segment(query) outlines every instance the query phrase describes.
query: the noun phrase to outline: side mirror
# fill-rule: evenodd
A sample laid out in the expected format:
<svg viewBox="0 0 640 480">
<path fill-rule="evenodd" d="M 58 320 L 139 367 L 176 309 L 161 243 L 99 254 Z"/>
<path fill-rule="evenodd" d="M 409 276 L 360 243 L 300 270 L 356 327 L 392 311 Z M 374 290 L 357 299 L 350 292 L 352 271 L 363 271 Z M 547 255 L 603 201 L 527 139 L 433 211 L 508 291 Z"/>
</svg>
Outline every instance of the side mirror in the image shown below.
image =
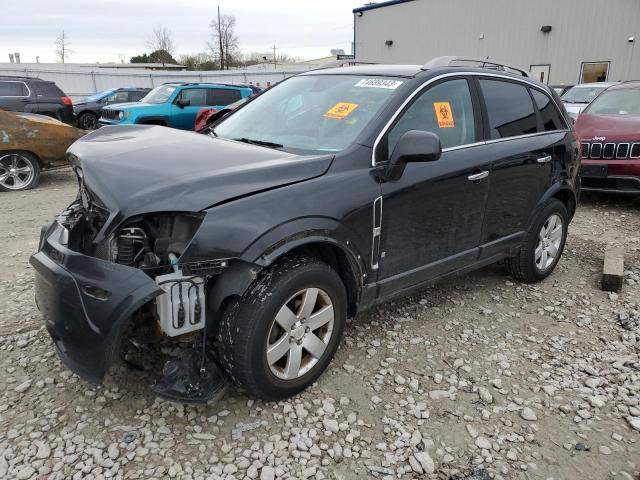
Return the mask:
<svg viewBox="0 0 640 480">
<path fill-rule="evenodd" d="M 394 148 L 388 164 L 385 176 L 387 180 L 392 181 L 398 180 L 403 174 L 406 164 L 410 162 L 429 162 L 439 160 L 442 150 L 439 137 L 435 134 L 430 132 L 415 130 L 411 130 L 404 133 L 400 138 Z"/>
<path fill-rule="evenodd" d="M 190 105 L 190 100 L 186 99 L 179 99 L 176 101 L 176 105 L 181 108 L 183 108 Z"/>
</svg>

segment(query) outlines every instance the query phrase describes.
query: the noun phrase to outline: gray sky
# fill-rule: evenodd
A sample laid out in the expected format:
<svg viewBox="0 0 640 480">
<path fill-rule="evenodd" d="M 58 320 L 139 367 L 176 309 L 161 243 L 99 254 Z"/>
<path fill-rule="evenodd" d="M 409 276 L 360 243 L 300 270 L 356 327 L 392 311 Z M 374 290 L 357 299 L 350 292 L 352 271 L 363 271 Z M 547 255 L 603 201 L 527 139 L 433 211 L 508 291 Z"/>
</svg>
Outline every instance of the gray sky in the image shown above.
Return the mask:
<svg viewBox="0 0 640 480">
<path fill-rule="evenodd" d="M 0 18 L 0 62 L 8 62 L 8 53 L 21 52 L 22 62 L 35 62 L 36 55 L 40 55 L 40 62 L 56 62 L 54 41 L 63 28 L 68 35 L 73 53 L 68 62 L 99 62 L 119 61 L 118 54 L 125 54 L 127 61 L 133 55 L 148 51 L 146 39 L 154 26 L 161 25 L 171 28 L 177 54 L 205 51 L 205 43 L 209 38 L 209 22 L 215 16 L 218 1 L 212 0 L 2 0 L 2 14 Z M 353 30 L 352 9 L 362 4 L 362 0 L 220 0 L 222 13 L 235 15 L 237 23 L 236 33 L 242 50 L 266 52 L 275 42 L 278 52 L 311 59 L 330 55 L 330 48 L 341 48 L 350 53 Z"/>
</svg>

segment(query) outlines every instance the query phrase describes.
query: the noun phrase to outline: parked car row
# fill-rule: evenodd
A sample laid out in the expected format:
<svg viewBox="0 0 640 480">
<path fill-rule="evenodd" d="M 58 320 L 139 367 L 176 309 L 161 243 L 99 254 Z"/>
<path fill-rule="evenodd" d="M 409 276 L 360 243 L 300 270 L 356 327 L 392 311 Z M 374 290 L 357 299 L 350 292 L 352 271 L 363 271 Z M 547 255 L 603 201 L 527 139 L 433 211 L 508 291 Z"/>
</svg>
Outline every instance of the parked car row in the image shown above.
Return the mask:
<svg viewBox="0 0 640 480">
<path fill-rule="evenodd" d="M 203 107 L 220 110 L 230 104 L 255 95 L 256 91 L 254 87 L 239 85 L 204 83 L 168 83 L 157 87 L 148 93 L 139 103 L 125 103 L 104 107 L 99 121 L 101 125 L 146 124 L 159 125 L 186 130 L 194 130 L 196 116 Z"/>
</svg>

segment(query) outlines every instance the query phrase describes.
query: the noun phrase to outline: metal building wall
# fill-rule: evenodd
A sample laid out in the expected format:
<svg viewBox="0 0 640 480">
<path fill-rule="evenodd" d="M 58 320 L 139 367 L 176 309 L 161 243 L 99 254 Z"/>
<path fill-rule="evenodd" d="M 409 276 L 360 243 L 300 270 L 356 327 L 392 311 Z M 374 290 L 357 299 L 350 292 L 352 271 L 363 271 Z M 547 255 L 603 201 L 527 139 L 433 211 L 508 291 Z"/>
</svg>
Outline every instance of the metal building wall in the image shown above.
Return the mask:
<svg viewBox="0 0 640 480">
<path fill-rule="evenodd" d="M 551 64 L 549 79 L 550 84 L 578 83 L 582 62 L 611 61 L 608 81 L 640 79 L 640 27 L 640 0 L 415 0 L 364 11 L 355 15 L 355 50 L 358 61 L 403 64 L 421 64 L 436 56 L 449 55 L 462 55 L 501 60 L 525 67 L 538 64 Z M 552 31 L 545 34 L 539 30 L 544 25 L 552 25 Z M 388 40 L 394 41 L 390 47 L 384 43 Z M 634 35 L 635 43 L 627 41 Z"/>
</svg>

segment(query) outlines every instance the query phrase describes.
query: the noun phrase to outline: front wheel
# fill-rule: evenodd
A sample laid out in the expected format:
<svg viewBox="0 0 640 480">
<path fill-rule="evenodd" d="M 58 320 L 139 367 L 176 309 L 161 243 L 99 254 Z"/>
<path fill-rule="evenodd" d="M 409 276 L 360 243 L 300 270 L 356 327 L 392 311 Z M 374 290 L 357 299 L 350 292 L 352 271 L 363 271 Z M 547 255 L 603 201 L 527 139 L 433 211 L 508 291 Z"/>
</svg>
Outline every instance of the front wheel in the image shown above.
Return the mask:
<svg viewBox="0 0 640 480">
<path fill-rule="evenodd" d="M 506 265 L 509 272 L 516 279 L 529 283 L 539 282 L 549 276 L 555 268 L 562 254 L 565 245 L 569 221 L 566 206 L 560 201 L 554 198 L 545 204 L 530 226 L 517 255 L 506 260 Z"/>
<path fill-rule="evenodd" d="M 37 159 L 31 154 L 24 152 L 20 152 L 6 153 L 0 152 L 0 191 L 18 191 L 27 190 L 35 187 L 39 181 L 41 169 Z"/>
<path fill-rule="evenodd" d="M 252 395 L 267 400 L 276 400 L 294 395 L 312 384 L 328 366 L 338 347 L 346 321 L 347 300 L 344 286 L 339 276 L 332 268 L 320 261 L 307 257 L 295 256 L 286 259 L 273 266 L 252 285 L 244 296 L 228 305 L 221 321 L 218 338 L 220 362 L 232 378 Z"/>
</svg>

